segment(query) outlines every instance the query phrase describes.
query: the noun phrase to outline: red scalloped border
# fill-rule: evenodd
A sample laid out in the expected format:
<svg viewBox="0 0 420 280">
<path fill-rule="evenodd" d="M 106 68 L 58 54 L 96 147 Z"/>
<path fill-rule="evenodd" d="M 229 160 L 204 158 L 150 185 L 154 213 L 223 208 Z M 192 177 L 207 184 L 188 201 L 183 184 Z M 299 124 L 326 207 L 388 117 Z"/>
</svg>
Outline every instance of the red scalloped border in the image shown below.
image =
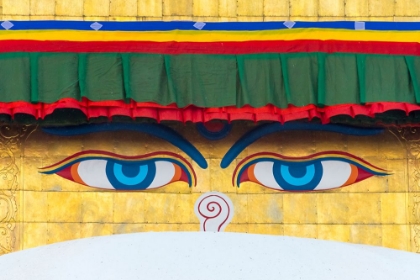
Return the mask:
<svg viewBox="0 0 420 280">
<path fill-rule="evenodd" d="M 319 118 L 323 124 L 329 123 L 331 117 L 342 115 L 353 117 L 360 115 L 366 116 L 374 118 L 377 113 L 383 113 L 390 110 L 403 110 L 407 115 L 411 112 L 420 110 L 420 106 L 415 104 L 396 102 L 382 102 L 368 103 L 364 105 L 354 104 L 343 104 L 331 106 L 326 106 L 321 108 L 311 104 L 300 107 L 296 107 L 291 105 L 287 108 L 283 109 L 274 106 L 270 104 L 263 107 L 257 108 L 246 106 L 239 108 L 232 106 L 216 108 L 203 108 L 192 105 L 182 108 L 178 108 L 175 104 L 167 105 L 167 106 L 149 102 L 138 102 L 132 101 L 128 104 L 123 101 L 91 101 L 85 98 L 81 101 L 69 98 L 65 98 L 51 104 L 41 103 L 34 104 L 22 101 L 6 103 L 0 103 L 0 114 L 5 114 L 10 115 L 13 119 L 16 114 L 28 114 L 33 116 L 37 119 L 43 119 L 48 115 L 52 114 L 54 110 L 66 108 L 77 109 L 81 111 L 86 115 L 87 119 L 99 117 L 106 117 L 110 119 L 115 116 L 127 116 L 134 119 L 139 117 L 154 119 L 159 122 L 161 121 L 198 122 L 205 122 L 213 120 L 223 120 L 232 121 L 236 120 L 261 121 L 277 121 L 283 123 L 294 120 Z"/>
</svg>

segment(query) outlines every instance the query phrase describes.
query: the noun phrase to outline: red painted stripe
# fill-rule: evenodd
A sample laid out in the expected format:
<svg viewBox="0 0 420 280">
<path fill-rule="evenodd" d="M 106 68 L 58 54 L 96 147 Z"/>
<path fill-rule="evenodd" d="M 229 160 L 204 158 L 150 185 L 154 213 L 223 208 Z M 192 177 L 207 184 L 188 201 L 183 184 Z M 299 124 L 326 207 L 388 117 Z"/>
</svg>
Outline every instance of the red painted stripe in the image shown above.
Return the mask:
<svg viewBox="0 0 420 280">
<path fill-rule="evenodd" d="M 225 120 L 229 121 L 238 120 L 247 120 L 256 122 L 261 121 L 276 121 L 282 123 L 302 119 L 311 120 L 315 117 L 325 124 L 330 122 L 330 118 L 335 116 L 342 115 L 349 116 L 353 118 L 359 115 L 367 116 L 373 118 L 377 114 L 392 110 L 401 110 L 407 115 L 414 111 L 420 111 L 420 105 L 407 103 L 391 102 L 387 102 L 369 103 L 365 105 L 353 104 L 344 104 L 332 106 L 326 106 L 321 108 L 311 104 L 300 107 L 290 106 L 284 109 L 278 108 L 270 104 L 260 108 L 254 108 L 250 106 L 245 106 L 241 108 L 237 108 L 232 106 L 216 108 L 202 108 L 191 105 L 183 108 L 179 108 L 174 104 L 166 106 L 153 103 L 138 103 L 133 101 L 127 104 L 122 101 L 107 101 L 93 102 L 86 99 L 79 101 L 69 98 L 65 98 L 51 104 L 41 103 L 33 104 L 26 102 L 22 102 L 0 103 L 0 114 L 5 114 L 9 115 L 13 118 L 16 114 L 28 114 L 33 116 L 37 119 L 44 119 L 47 115 L 51 114 L 57 109 L 68 108 L 80 110 L 86 115 L 87 119 L 98 117 L 106 117 L 110 119 L 114 116 L 127 116 L 133 118 L 149 118 L 159 121 L 200 122 L 207 122 L 213 120 Z"/>
<path fill-rule="evenodd" d="M 420 55 L 420 43 L 384 42 L 366 42 L 344 41 L 299 40 L 293 41 L 257 41 L 235 42 L 208 42 L 204 43 L 190 42 L 135 42 L 131 41 L 123 42 L 82 42 L 60 41 L 41 41 L 19 40 L 4 40 L 0 42 L 0 53 L 11 52 L 72 52 L 76 53 L 81 52 L 91 53 L 98 52 L 139 53 L 170 54 L 241 54 L 264 53 L 288 53 L 311 52 L 320 52 L 333 53 L 337 52 L 352 53 L 377 54 L 406 55 Z"/>
</svg>

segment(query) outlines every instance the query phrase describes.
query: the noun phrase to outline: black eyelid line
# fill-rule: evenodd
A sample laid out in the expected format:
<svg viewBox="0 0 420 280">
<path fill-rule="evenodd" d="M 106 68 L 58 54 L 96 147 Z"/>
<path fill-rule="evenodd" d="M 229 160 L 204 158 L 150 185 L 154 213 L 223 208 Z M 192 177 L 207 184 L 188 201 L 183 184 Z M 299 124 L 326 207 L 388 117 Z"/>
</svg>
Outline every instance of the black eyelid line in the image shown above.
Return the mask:
<svg viewBox="0 0 420 280">
<path fill-rule="evenodd" d="M 243 135 L 227 152 L 224 156 L 220 164 L 221 168 L 225 168 L 229 166 L 234 159 L 248 146 L 264 136 L 273 133 L 283 131 L 296 131 L 300 130 L 315 131 L 322 131 L 339 133 L 356 136 L 370 136 L 379 134 L 383 132 L 384 128 L 362 128 L 340 125 L 328 124 L 324 125 L 320 124 L 300 123 L 288 123 L 284 124 L 276 123 L 272 123 L 259 126 Z"/>
<path fill-rule="evenodd" d="M 72 136 L 81 135 L 99 132 L 121 131 L 125 130 L 146 133 L 164 140 L 168 142 L 182 150 L 192 158 L 201 168 L 206 169 L 208 165 L 206 160 L 200 152 L 187 140 L 171 128 L 162 125 L 150 123 L 140 123 L 136 124 L 120 123 L 106 123 L 104 124 L 89 124 L 76 126 L 58 127 L 48 127 L 42 128 L 43 131 L 51 135 L 64 136 Z"/>
</svg>

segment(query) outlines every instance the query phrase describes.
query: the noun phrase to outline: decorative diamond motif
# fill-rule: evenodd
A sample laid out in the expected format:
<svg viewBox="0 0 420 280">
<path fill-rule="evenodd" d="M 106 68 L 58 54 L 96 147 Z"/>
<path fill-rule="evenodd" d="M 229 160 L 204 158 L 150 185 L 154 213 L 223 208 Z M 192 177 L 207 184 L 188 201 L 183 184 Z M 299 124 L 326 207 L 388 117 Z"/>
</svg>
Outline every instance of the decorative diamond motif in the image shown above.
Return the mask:
<svg viewBox="0 0 420 280">
<path fill-rule="evenodd" d="M 355 22 L 355 30 L 365 30 L 365 22 Z"/>
<path fill-rule="evenodd" d="M 293 28 L 293 27 L 296 23 L 293 21 L 285 21 L 283 24 L 288 28 L 290 29 Z"/>
<path fill-rule="evenodd" d="M 207 23 L 201 22 L 196 22 L 193 26 L 197 29 L 201 30 L 206 24 Z"/>
<path fill-rule="evenodd" d="M 97 31 L 97 30 L 101 29 L 103 25 L 97 22 L 93 23 L 90 25 L 91 28 Z"/>
<path fill-rule="evenodd" d="M 5 21 L 1 23 L 1 25 L 4 29 L 8 30 L 14 26 L 14 24 L 9 21 Z"/>
</svg>

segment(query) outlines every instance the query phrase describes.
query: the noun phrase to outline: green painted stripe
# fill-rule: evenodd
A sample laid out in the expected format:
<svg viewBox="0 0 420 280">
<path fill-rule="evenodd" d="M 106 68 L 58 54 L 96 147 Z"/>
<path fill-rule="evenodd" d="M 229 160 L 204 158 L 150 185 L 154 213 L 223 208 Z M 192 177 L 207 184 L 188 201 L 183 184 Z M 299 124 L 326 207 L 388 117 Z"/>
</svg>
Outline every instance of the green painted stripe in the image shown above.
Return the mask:
<svg viewBox="0 0 420 280">
<path fill-rule="evenodd" d="M 290 104 L 297 106 L 312 104 L 320 106 L 352 103 L 357 104 L 386 101 L 416 103 L 420 103 L 420 57 L 408 56 L 372 55 L 340 53 L 329 54 L 319 53 L 224 55 L 177 55 L 100 53 L 84 54 L 62 53 L 0 53 L 0 102 L 25 101 L 50 103 L 66 97 L 75 98 L 85 97 L 93 101 L 112 100 L 134 100 L 138 102 L 154 102 L 164 105 L 175 103 L 181 108 L 192 104 L 200 107 L 247 106 L 260 107 L 270 103 L 283 109 Z"/>
</svg>

